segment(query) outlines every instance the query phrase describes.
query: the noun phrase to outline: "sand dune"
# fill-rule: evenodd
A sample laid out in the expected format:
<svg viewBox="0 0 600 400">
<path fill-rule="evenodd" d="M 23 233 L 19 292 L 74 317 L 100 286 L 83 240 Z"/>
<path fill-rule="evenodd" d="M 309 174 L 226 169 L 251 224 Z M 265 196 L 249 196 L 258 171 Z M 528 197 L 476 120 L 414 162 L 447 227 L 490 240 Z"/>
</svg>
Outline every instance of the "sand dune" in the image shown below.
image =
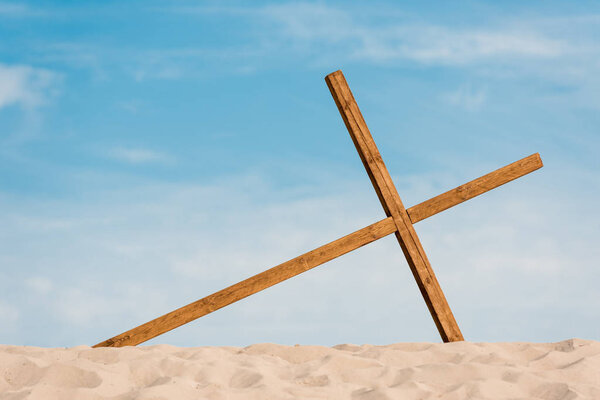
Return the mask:
<svg viewBox="0 0 600 400">
<path fill-rule="evenodd" d="M 332 347 L 310 346 L 287 346 L 272 344 L 257 344 L 246 347 L 210 347 L 182 348 L 166 345 L 131 347 L 119 349 L 106 348 L 94 349 L 84 346 L 67 349 L 52 349 L 16 346 L 0 346 L 0 399 L 184 399 L 450 399 L 600 399 L 600 342 L 576 339 L 554 343 L 472 343 L 468 342 L 445 344 L 419 343 L 401 343 L 384 346 L 344 344 Z"/>
</svg>

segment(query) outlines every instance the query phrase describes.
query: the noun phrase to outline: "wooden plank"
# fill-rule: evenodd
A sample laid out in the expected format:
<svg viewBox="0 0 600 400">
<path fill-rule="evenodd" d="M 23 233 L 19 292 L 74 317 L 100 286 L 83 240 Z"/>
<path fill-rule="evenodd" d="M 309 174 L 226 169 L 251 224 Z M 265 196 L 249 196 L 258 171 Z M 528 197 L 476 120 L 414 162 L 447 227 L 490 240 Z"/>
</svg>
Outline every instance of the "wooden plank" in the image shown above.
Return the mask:
<svg viewBox="0 0 600 400">
<path fill-rule="evenodd" d="M 212 312 L 295 276 L 367 244 L 377 240 L 394 232 L 396 227 L 391 217 L 382 220 L 279 265 L 178 309 L 98 344 L 92 347 L 118 347 L 139 344 Z"/>
<path fill-rule="evenodd" d="M 393 218 L 389 217 L 313 251 L 298 257 L 221 291 L 213 294 L 131 330 L 96 345 L 93 347 L 118 347 L 128 345 L 136 345 L 241 299 L 304 272 L 307 265 L 313 268 L 329 260 L 351 251 L 394 232 L 396 228 Z M 534 154 L 433 198 L 407 209 L 407 213 L 411 216 L 412 222 L 415 223 L 441 211 L 440 206 L 446 209 L 533 171 L 542 166 L 541 161 L 538 154 Z M 332 248 L 339 251 L 330 253 L 328 259 L 320 259 L 320 264 L 315 263 L 314 254 Z M 247 290 L 250 286 L 251 291 L 238 294 L 233 293 L 239 289 Z M 311 259 L 305 266 L 301 259 Z M 262 286 L 255 283 L 260 282 Z"/>
<path fill-rule="evenodd" d="M 470 199 L 536 170 L 544 166 L 538 152 L 494 171 L 428 200 L 408 209 L 407 212 L 413 224 Z"/>
<path fill-rule="evenodd" d="M 464 340 L 461 332 L 423 249 L 406 210 L 403 205 L 374 141 L 348 85 L 341 71 L 337 71 L 328 75 L 325 79 L 338 108 L 387 216 L 392 217 L 397 228 L 396 236 L 440 334 L 444 342 Z"/>
</svg>

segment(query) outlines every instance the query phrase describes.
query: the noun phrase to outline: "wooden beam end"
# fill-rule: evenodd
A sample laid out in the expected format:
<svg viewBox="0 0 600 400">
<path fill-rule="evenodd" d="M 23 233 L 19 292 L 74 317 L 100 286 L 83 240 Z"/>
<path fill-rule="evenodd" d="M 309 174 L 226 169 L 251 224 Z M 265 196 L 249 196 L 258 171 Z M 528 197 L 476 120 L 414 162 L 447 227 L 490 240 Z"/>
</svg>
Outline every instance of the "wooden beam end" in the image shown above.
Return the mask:
<svg viewBox="0 0 600 400">
<path fill-rule="evenodd" d="M 325 80 L 328 81 L 329 81 L 335 77 L 340 75 L 344 76 L 341 70 L 342 69 L 335 71 L 327 75 L 326 74 Z"/>
<path fill-rule="evenodd" d="M 537 164 L 539 165 L 538 169 L 539 168 L 543 167 L 543 162 L 539 153 L 534 153 L 532 156 L 536 158 Z"/>
</svg>

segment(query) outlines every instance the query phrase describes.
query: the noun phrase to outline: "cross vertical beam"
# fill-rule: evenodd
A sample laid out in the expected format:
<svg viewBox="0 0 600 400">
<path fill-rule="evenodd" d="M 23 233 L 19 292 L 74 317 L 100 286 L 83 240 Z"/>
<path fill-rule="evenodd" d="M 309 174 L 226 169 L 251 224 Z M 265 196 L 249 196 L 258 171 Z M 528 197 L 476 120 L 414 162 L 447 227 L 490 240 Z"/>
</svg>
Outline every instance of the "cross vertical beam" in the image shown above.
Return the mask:
<svg viewBox="0 0 600 400">
<path fill-rule="evenodd" d="M 390 176 L 342 72 L 339 70 L 326 76 L 326 82 L 368 174 L 387 216 L 392 217 L 397 229 L 395 234 L 439 332 L 444 342 L 460 341 L 464 340 L 461 332 L 421 244 L 411 221 Z"/>
</svg>

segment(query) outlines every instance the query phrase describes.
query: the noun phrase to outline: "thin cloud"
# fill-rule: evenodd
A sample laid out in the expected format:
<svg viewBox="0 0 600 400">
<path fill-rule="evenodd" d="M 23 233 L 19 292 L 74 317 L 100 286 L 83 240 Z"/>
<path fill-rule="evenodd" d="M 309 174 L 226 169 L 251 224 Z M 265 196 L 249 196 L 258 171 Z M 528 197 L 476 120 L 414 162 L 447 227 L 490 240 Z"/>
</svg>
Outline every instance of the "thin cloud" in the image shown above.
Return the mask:
<svg viewBox="0 0 600 400">
<path fill-rule="evenodd" d="M 394 47 L 393 41 L 405 44 L 398 46 L 403 49 L 395 54 L 399 57 L 405 57 L 418 61 L 428 63 L 460 64 L 496 58 L 552 58 L 560 56 L 563 52 L 564 43 L 533 33 L 514 31 L 453 31 L 448 29 L 436 27 L 413 27 L 407 37 L 399 36 L 391 41 L 390 47 Z"/>
<path fill-rule="evenodd" d="M 227 18 L 242 18 L 248 23 L 244 31 L 244 47 L 159 49 L 145 51 L 139 62 L 129 68 L 136 80 L 155 79 L 180 79 L 195 73 L 207 62 L 219 62 L 221 68 L 230 66 L 229 72 L 235 73 L 241 59 L 246 65 L 246 69 L 251 71 L 264 68 L 264 59 L 272 59 L 271 65 L 278 65 L 283 60 L 308 58 L 312 64 L 326 65 L 352 61 L 380 64 L 394 64 L 410 62 L 432 65 L 463 66 L 500 60 L 504 63 L 521 60 L 544 60 L 561 58 L 572 46 L 568 41 L 548 35 L 544 28 L 534 29 L 528 21 L 521 23 L 512 20 L 494 27 L 474 27 L 458 28 L 417 22 L 409 16 L 400 14 L 395 8 L 389 12 L 400 17 L 381 22 L 381 18 L 371 18 L 372 15 L 381 16 L 381 10 L 354 8 L 345 9 L 314 3 L 289 3 L 253 8 L 227 7 L 178 7 L 156 10 L 162 12 L 171 12 L 199 18 L 210 18 L 215 15 Z"/>
<path fill-rule="evenodd" d="M 45 13 L 39 10 L 32 8 L 25 4 L 20 3 L 16 3 L 0 2 L 0 16 L 16 17 L 20 17 L 39 16 L 45 14 Z"/>
<path fill-rule="evenodd" d="M 59 61 L 80 68 L 88 68 L 103 80 L 111 69 L 119 68 L 137 81 L 157 79 L 164 80 L 179 80 L 213 73 L 210 68 L 218 65 L 219 71 L 235 74 L 276 67 L 291 60 L 304 59 L 310 65 L 327 65 L 354 62 L 393 65 L 411 63 L 457 67 L 483 67 L 507 74 L 506 66 L 529 63 L 538 77 L 542 74 L 553 79 L 553 74 L 576 73 L 582 66 L 573 60 L 586 60 L 585 65 L 596 65 L 600 56 L 596 43 L 583 43 L 563 27 L 571 18 L 575 24 L 593 29 L 595 19 L 576 16 L 555 19 L 508 18 L 489 24 L 475 23 L 458 28 L 446 25 L 425 23 L 393 8 L 386 11 L 395 18 L 380 18 L 385 11 L 361 8 L 341 8 L 311 3 L 290 3 L 253 8 L 227 7 L 192 7 L 150 8 L 153 12 L 182 14 L 191 18 L 211 18 L 215 15 L 230 19 L 233 24 L 237 18 L 244 20 L 239 29 L 232 31 L 232 35 L 240 35 L 240 40 L 229 46 L 218 46 L 186 44 L 180 47 L 114 49 L 91 43 L 51 43 L 39 49 L 41 60 Z M 584 70 L 587 77 L 594 71 Z"/>
<path fill-rule="evenodd" d="M 135 148 L 117 147 L 112 149 L 108 153 L 109 157 L 119 161 L 131 164 L 142 164 L 157 163 L 162 164 L 172 162 L 172 157 L 164 153 L 153 150 L 141 148 Z"/>
<path fill-rule="evenodd" d="M 407 21 L 384 24 L 374 24 L 362 22 L 356 15 L 336 8 L 317 4 L 285 4 L 265 7 L 262 11 L 263 16 L 276 22 L 282 34 L 294 42 L 307 41 L 339 47 L 356 59 L 375 62 L 383 62 L 403 59 L 426 63 L 461 64 L 500 57 L 531 58 L 544 58 L 557 57 L 563 53 L 564 43 L 537 32 L 528 31 L 526 28 L 510 27 L 491 29 L 452 29 L 442 26 L 418 24 Z"/>
<path fill-rule="evenodd" d="M 37 3 L 35 7 L 23 2 L 0 2 L 0 18 L 7 19 L 19 19 L 42 18 L 54 17 L 58 15 L 56 8 L 45 7 L 45 6 L 40 7 Z"/>
<path fill-rule="evenodd" d="M 51 280 L 42 276 L 32 276 L 25 280 L 25 285 L 37 295 L 43 295 L 48 294 L 52 290 L 54 286 Z"/>
<path fill-rule="evenodd" d="M 7 215 L 29 214 L 29 220 L 62 218 L 81 221 L 80 225 L 59 224 L 51 233 L 19 218 L 4 218 L 3 230 L 10 233 L 0 245 L 0 262 L 17 272 L 0 291 L 0 303 L 23 293 L 21 320 L 35 327 L 40 308 L 46 307 L 44 327 L 56 339 L 63 326 L 66 332 L 62 342 L 36 343 L 40 345 L 92 344 L 188 303 L 380 219 L 384 215 L 373 193 L 357 193 L 357 185 L 313 188 L 311 197 L 290 196 L 264 184 L 248 184 L 246 175 L 212 185 L 177 184 L 140 187 L 100 194 L 90 203 L 59 201 L 48 207 L 4 203 L 0 209 Z M 473 340 L 554 340 L 575 335 L 590 336 L 595 329 L 582 305 L 600 301 L 593 283 L 597 281 L 596 261 L 600 257 L 593 237 L 594 219 L 582 218 L 589 210 L 576 206 L 567 189 L 561 197 L 544 182 L 540 173 L 525 186 L 500 188 L 494 193 L 455 207 L 417 225 L 419 235 L 460 324 L 470 327 L 467 335 Z M 261 341 L 333 343 L 341 341 L 387 343 L 400 340 L 439 340 L 398 244 L 391 236 L 218 312 L 157 341 L 183 345 L 218 344 L 242 345 Z M 521 319 L 526 303 L 528 317 L 518 331 L 498 321 L 492 311 L 500 310 L 513 322 Z M 424 199 L 440 191 L 436 188 L 423 189 L 398 179 L 400 193 L 416 191 Z M 36 337 L 35 332 L 21 330 L 14 336 L 3 340 L 17 344 Z M 558 235 L 555 229 L 555 216 L 580 222 L 574 226 L 562 225 Z M 569 310 L 572 323 L 567 327 L 560 320 L 558 307 Z M 365 320 L 377 320 L 386 330 L 373 330 Z M 49 293 L 30 296 L 31 290 L 43 292 L 51 287 Z M 423 176 L 416 175 L 413 182 L 423 181 Z M 294 331 L 301 324 L 303 332 Z M 312 296 L 306 297 L 307 286 Z"/>
<path fill-rule="evenodd" d="M 0 109 L 12 105 L 17 105 L 29 109 L 35 108 L 47 102 L 57 92 L 56 85 L 59 79 L 59 75 L 51 71 L 44 69 L 36 68 L 26 65 L 15 65 L 11 66 L 0 63 Z"/>
<path fill-rule="evenodd" d="M 455 91 L 448 93 L 442 94 L 442 100 L 449 104 L 459 107 L 471 112 L 479 110 L 484 104 L 487 97 L 485 89 L 476 89 L 469 85 L 463 85 Z"/>
</svg>

